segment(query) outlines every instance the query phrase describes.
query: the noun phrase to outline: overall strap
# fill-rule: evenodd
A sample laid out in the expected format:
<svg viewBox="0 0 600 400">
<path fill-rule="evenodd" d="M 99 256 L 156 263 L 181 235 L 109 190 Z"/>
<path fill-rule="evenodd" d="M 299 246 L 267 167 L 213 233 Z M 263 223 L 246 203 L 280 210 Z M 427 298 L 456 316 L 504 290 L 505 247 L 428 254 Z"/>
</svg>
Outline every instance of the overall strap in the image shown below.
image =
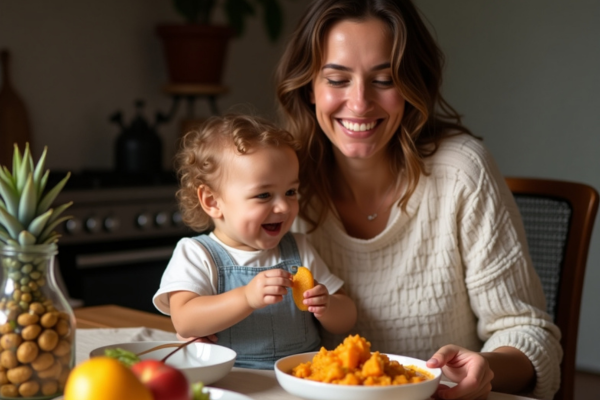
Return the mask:
<svg viewBox="0 0 600 400">
<path fill-rule="evenodd" d="M 220 266 L 234 266 L 235 264 L 231 257 L 225 249 L 215 241 L 206 234 L 202 234 L 193 238 L 199 242 L 207 249 L 211 256 L 215 265 Z"/>
<path fill-rule="evenodd" d="M 288 260 L 289 263 L 294 266 L 303 266 L 302 261 L 300 257 L 297 245 L 292 233 L 288 231 L 282 238 L 279 244 L 280 254 L 280 258 L 283 260 Z"/>
</svg>

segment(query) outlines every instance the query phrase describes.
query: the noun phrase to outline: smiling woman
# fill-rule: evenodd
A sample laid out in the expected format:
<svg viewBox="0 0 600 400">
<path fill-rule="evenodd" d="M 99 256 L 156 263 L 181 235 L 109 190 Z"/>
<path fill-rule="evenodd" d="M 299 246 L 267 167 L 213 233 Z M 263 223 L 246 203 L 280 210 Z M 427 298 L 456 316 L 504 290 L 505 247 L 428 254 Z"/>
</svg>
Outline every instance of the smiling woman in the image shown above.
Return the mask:
<svg viewBox="0 0 600 400">
<path fill-rule="evenodd" d="M 353 331 L 370 340 L 374 350 L 428 360 L 427 367 L 443 368 L 445 376 L 459 384 L 451 388 L 441 387 L 438 391 L 441 397 L 486 398 L 491 390 L 518 392 L 532 390 L 536 397 L 549 398 L 558 390 L 561 355 L 558 329 L 544 309 L 544 295 L 529 256 L 523 226 L 512 196 L 486 147 L 462 124 L 460 116 L 441 96 L 443 56 L 411 0 L 315 0 L 309 5 L 291 38 L 276 73 L 277 94 L 286 128 L 300 141 L 300 218 L 294 229 L 304 232 L 334 273 L 344 279 L 349 296 L 356 301 L 359 315 Z M 341 338 L 325 334 L 324 345 L 334 346 Z"/>
</svg>

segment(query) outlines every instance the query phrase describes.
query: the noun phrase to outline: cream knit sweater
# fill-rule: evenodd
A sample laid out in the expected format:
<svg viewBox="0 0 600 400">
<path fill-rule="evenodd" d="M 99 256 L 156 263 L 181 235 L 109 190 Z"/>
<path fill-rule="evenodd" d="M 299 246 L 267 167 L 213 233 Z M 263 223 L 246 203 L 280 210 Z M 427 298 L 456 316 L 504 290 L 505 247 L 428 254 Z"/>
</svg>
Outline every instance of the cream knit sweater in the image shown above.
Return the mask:
<svg viewBox="0 0 600 400">
<path fill-rule="evenodd" d="M 547 314 L 542 287 L 529 259 L 524 230 L 515 202 L 492 158 L 478 139 L 465 135 L 447 138 L 434 155 L 426 159 L 426 167 L 430 174 L 422 177 L 408 204 L 407 212 L 393 212 L 386 229 L 380 235 L 368 240 L 356 239 L 346 234 L 339 220 L 331 214 L 323 226 L 308 237 L 333 273 L 345 281 L 345 289 L 358 306 L 358 321 L 352 333 L 358 333 L 371 342 L 373 350 L 428 359 L 443 345 L 454 344 L 476 351 L 488 352 L 502 346 L 513 346 L 529 357 L 537 373 L 537 383 L 533 395 L 539 398 L 551 398 L 559 386 L 562 351 L 559 343 L 560 333 Z M 343 338 L 325 336 L 323 345 L 333 349 Z M 307 229 L 301 222 L 295 226 L 300 230 Z"/>
</svg>

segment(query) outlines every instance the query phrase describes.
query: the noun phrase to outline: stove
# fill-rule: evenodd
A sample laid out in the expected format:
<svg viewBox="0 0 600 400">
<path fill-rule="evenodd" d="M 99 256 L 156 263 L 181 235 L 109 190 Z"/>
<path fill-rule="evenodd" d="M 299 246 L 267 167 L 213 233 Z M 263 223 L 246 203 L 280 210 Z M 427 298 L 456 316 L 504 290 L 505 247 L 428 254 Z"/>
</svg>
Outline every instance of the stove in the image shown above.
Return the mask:
<svg viewBox="0 0 600 400">
<path fill-rule="evenodd" d="M 194 234 L 182 222 L 175 198 L 175 194 L 178 188 L 175 174 L 171 172 L 148 174 L 126 174 L 109 171 L 95 171 L 89 170 L 73 174 L 55 201 L 55 205 L 74 202 L 63 214 L 74 217 L 55 229 L 61 235 L 59 242 L 58 267 L 69 297 L 79 300 L 86 306 L 115 304 L 151 312 L 157 312 L 151 302 L 152 296 L 158 288 L 162 274 L 178 240 Z M 51 188 L 67 174 L 55 171 L 50 177 L 47 187 Z"/>
</svg>

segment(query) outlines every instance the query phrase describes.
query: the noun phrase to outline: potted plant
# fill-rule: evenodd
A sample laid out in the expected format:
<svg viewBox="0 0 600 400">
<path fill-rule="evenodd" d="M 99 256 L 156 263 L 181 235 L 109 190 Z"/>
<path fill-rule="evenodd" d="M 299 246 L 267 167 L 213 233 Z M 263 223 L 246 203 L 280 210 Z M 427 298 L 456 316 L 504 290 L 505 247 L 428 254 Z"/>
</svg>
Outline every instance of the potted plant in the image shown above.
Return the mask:
<svg viewBox="0 0 600 400">
<path fill-rule="evenodd" d="M 208 84 L 219 85 L 221 81 L 224 63 L 230 38 L 241 35 L 244 31 L 246 18 L 257 14 L 257 9 L 261 8 L 262 20 L 268 36 L 272 41 L 277 40 L 281 33 L 282 27 L 282 11 L 278 0 L 173 0 L 174 7 L 179 14 L 185 18 L 186 24 L 165 24 L 157 26 L 157 31 L 163 42 L 170 82 L 174 84 Z M 217 7 L 222 7 L 227 20 L 227 25 L 217 25 L 212 23 L 213 14 Z"/>
</svg>

